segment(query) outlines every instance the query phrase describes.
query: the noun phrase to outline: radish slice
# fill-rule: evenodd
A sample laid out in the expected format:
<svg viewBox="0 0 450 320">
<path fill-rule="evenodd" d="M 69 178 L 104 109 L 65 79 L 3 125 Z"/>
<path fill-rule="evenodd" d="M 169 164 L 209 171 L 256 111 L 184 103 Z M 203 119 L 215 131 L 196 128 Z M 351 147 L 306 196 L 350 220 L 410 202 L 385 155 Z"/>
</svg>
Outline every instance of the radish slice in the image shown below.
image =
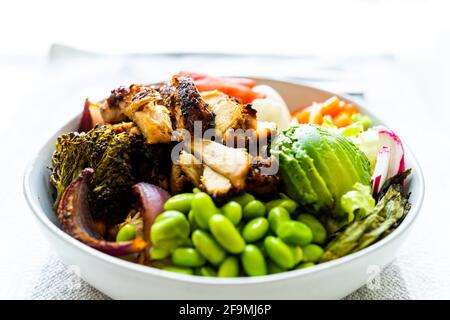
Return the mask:
<svg viewBox="0 0 450 320">
<path fill-rule="evenodd" d="M 399 173 L 401 173 L 405 170 L 404 149 L 400 139 L 393 131 L 385 127 L 381 126 L 377 126 L 372 128 L 372 130 L 378 131 L 381 145 L 390 147 L 390 151 L 391 153 L 387 178 L 389 178 Z"/>
<path fill-rule="evenodd" d="M 389 168 L 389 164 L 391 159 L 391 147 L 383 145 L 379 151 L 377 157 L 376 163 L 372 177 L 371 181 L 372 185 L 373 195 L 376 196 L 387 178 Z"/>
</svg>

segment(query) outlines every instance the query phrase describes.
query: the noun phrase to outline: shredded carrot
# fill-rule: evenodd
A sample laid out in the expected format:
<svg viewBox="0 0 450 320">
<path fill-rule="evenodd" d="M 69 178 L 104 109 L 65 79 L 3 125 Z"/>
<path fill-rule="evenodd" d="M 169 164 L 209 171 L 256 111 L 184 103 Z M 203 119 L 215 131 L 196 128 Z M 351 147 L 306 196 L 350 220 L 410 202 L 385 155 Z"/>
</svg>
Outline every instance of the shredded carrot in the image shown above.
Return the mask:
<svg viewBox="0 0 450 320">
<path fill-rule="evenodd" d="M 314 124 L 322 124 L 323 120 L 322 110 L 322 106 L 320 104 L 316 104 L 311 108 L 311 112 L 309 116 L 309 123 Z"/>
<path fill-rule="evenodd" d="M 342 111 L 345 112 L 350 115 L 354 114 L 358 112 L 357 107 L 353 104 L 347 104 L 343 107 Z"/>
<path fill-rule="evenodd" d="M 303 124 L 307 123 L 314 124 L 322 124 L 324 117 L 330 118 L 334 124 L 338 127 L 344 127 L 349 125 L 352 123 L 351 116 L 358 112 L 356 104 L 347 103 L 335 96 L 334 96 L 322 103 L 314 103 L 310 106 L 299 111 L 293 114 L 297 119 L 298 123 Z"/>
<path fill-rule="evenodd" d="M 329 115 L 332 117 L 336 116 L 342 109 L 342 108 L 340 105 L 340 100 L 335 96 L 334 96 L 329 99 L 325 101 L 322 105 L 323 106 L 322 110 L 322 114 L 325 115 Z"/>
<path fill-rule="evenodd" d="M 348 113 L 344 112 L 342 112 L 337 115 L 337 116 L 333 118 L 333 123 L 338 127 L 344 127 L 349 125 L 352 123 L 351 118 L 351 117 Z"/>
<path fill-rule="evenodd" d="M 297 119 L 298 122 L 302 124 L 309 123 L 309 120 L 311 112 L 312 107 L 308 107 L 300 111 L 295 115 Z"/>
</svg>

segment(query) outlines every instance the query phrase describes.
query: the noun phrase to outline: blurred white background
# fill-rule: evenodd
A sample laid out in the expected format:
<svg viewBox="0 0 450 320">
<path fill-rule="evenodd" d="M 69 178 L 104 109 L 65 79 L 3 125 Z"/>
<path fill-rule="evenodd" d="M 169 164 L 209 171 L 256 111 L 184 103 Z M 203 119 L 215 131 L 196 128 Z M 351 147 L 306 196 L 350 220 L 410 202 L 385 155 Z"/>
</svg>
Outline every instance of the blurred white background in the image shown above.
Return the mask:
<svg viewBox="0 0 450 320">
<path fill-rule="evenodd" d="M 201 0 L 183 1 L 157 1 L 125 0 L 95 1 L 90 0 L 68 1 L 54 1 L 50 0 L 32 1 L 16 0 L 3 3 L 0 11 L 1 55 L 41 55 L 47 52 L 50 44 L 57 42 L 81 48 L 110 53 L 127 52 L 223 52 L 334 55 L 394 54 L 409 57 L 414 57 L 432 54 L 442 49 L 442 42 L 449 39 L 448 0 L 343 0 L 339 1 L 321 0 L 310 1 L 266 0 L 238 0 L 216 1 Z"/>
<path fill-rule="evenodd" d="M 0 130 L 2 155 L 7 154 L 13 157 L 0 157 L 0 165 L 4 168 L 0 185 L 0 214 L 3 227 L 0 237 L 3 257 L 0 261 L 0 298 L 67 298 L 56 284 L 65 271 L 36 227 L 22 195 L 21 185 L 24 168 L 39 146 L 72 115 L 79 112 L 84 97 L 99 93 L 103 98 L 111 87 L 133 81 L 149 81 L 182 69 L 220 73 L 287 76 L 308 79 L 317 78 L 316 86 L 345 91 L 359 90 L 383 119 L 387 119 L 414 150 L 424 170 L 427 184 L 427 192 L 422 214 L 411 237 L 400 253 L 395 265 L 406 288 L 406 292 L 386 291 L 377 297 L 394 298 L 450 298 L 450 266 L 448 226 L 450 222 L 448 195 L 450 191 L 450 97 L 450 1 L 428 0 L 316 0 L 312 1 L 262 0 L 228 0 L 154 1 L 124 0 L 32 1 L 2 1 L 0 8 L 0 80 L 2 123 Z M 215 62 L 202 57 L 184 58 L 145 55 L 123 56 L 130 53 L 147 54 L 181 53 L 215 53 L 281 55 L 276 65 L 269 59 L 258 61 L 247 55 L 244 60 L 222 59 Z M 80 61 L 62 54 L 68 50 L 54 44 L 63 45 L 89 52 L 102 53 L 99 59 Z M 300 60 L 290 59 L 298 55 Z"/>
</svg>

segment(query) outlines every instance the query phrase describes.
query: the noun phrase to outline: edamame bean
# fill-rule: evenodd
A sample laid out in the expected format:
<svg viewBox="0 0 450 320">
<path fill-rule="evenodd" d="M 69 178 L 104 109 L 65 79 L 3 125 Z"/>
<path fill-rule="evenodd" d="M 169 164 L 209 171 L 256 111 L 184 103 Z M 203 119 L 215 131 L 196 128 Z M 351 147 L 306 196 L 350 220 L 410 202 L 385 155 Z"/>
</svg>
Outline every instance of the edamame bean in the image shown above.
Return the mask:
<svg viewBox="0 0 450 320">
<path fill-rule="evenodd" d="M 248 193 L 245 193 L 241 195 L 233 198 L 231 200 L 239 203 L 243 209 L 250 201 L 256 200 L 254 199 L 256 198 L 252 195 Z"/>
<path fill-rule="evenodd" d="M 314 266 L 316 264 L 312 262 L 304 262 L 300 264 L 294 269 L 303 269 Z"/>
<path fill-rule="evenodd" d="M 192 240 L 195 247 L 205 259 L 214 265 L 218 265 L 225 259 L 226 255 L 225 251 L 217 242 L 213 237 L 206 232 L 202 230 L 195 230 L 192 234 Z"/>
<path fill-rule="evenodd" d="M 266 203 L 265 208 L 266 206 L 266 211 L 268 212 L 275 207 L 282 207 L 286 209 L 290 214 L 293 214 L 296 210 L 298 206 L 298 203 L 291 199 L 285 198 L 281 199 L 279 199 L 270 201 Z"/>
<path fill-rule="evenodd" d="M 229 256 L 223 261 L 219 267 L 217 275 L 219 277 L 235 277 L 239 276 L 239 263 L 238 259 L 234 256 Z"/>
<path fill-rule="evenodd" d="M 154 223 L 154 224 L 170 218 L 178 218 L 182 219 L 182 217 L 185 217 L 184 214 L 178 211 L 172 210 L 168 211 L 165 211 L 163 212 L 155 218 Z"/>
<path fill-rule="evenodd" d="M 308 262 L 318 262 L 324 253 L 324 250 L 319 246 L 315 244 L 310 244 L 303 247 L 302 246 L 303 254 L 303 261 Z"/>
<path fill-rule="evenodd" d="M 195 194 L 193 198 L 191 203 L 191 207 L 194 212 L 195 221 L 200 228 L 207 230 L 209 229 L 208 221 L 213 215 L 219 212 L 219 209 L 215 205 L 211 197 L 207 194 L 203 192 L 198 192 L 200 193 Z"/>
<path fill-rule="evenodd" d="M 273 262 L 274 261 L 269 260 L 267 264 L 268 266 L 268 273 L 270 274 L 274 274 L 284 272 L 287 270 L 283 268 L 282 268 Z"/>
<path fill-rule="evenodd" d="M 294 265 L 298 264 L 303 258 L 303 251 L 301 247 L 299 246 L 291 246 L 291 251 L 293 255 L 294 261 L 295 261 Z"/>
<path fill-rule="evenodd" d="M 250 220 L 244 227 L 242 231 L 242 235 L 245 241 L 249 242 L 253 242 L 258 240 L 262 238 L 267 232 L 269 228 L 269 224 L 266 218 L 262 217 L 261 217 Z"/>
<path fill-rule="evenodd" d="M 217 275 L 217 272 L 212 268 L 208 266 L 203 266 L 199 268 L 197 274 L 201 276 L 214 277 L 218 276 Z"/>
<path fill-rule="evenodd" d="M 264 243 L 267 253 L 271 260 L 276 263 L 280 267 L 285 269 L 289 269 L 295 266 L 296 260 L 290 247 L 280 239 L 272 236 L 265 237 Z"/>
<path fill-rule="evenodd" d="M 307 225 L 311 230 L 313 234 L 313 242 L 319 244 L 324 244 L 327 238 L 327 232 L 326 230 L 319 220 L 315 217 L 309 214 L 300 214 L 297 218 L 297 220 Z"/>
<path fill-rule="evenodd" d="M 257 200 L 252 200 L 244 206 L 243 211 L 243 215 L 246 220 L 250 220 L 257 217 L 261 217 L 265 215 L 266 211 L 264 204 L 261 201 Z"/>
<path fill-rule="evenodd" d="M 259 249 L 265 258 L 266 256 L 267 258 L 267 254 L 264 244 L 264 239 L 263 239 L 259 241 L 254 243 Z"/>
<path fill-rule="evenodd" d="M 182 194 L 178 194 L 168 199 L 164 204 L 164 210 L 175 210 L 187 214 L 191 208 L 191 203 L 194 196 L 194 194 L 190 193 L 184 193 Z"/>
<path fill-rule="evenodd" d="M 210 230 L 214 237 L 221 246 L 230 253 L 237 254 L 241 253 L 245 248 L 245 242 L 244 240 L 236 228 L 230 220 L 224 216 L 220 214 L 214 214 L 211 218 L 209 222 Z"/>
<path fill-rule="evenodd" d="M 206 260 L 196 249 L 192 248 L 178 248 L 173 251 L 172 256 L 172 261 L 175 265 L 185 267 L 197 267 L 201 266 L 205 264 Z"/>
<path fill-rule="evenodd" d="M 116 242 L 130 241 L 136 238 L 136 229 L 134 225 L 130 224 L 125 224 L 118 232 L 116 236 Z"/>
<path fill-rule="evenodd" d="M 167 266 L 162 268 L 164 270 L 178 273 L 190 275 L 193 275 L 194 273 L 192 269 L 193 268 L 183 267 L 171 266 Z"/>
<path fill-rule="evenodd" d="M 307 225 L 302 223 L 298 221 L 288 221 L 281 223 L 276 232 L 277 236 L 286 243 L 294 245 L 299 245 L 303 246 L 308 244 L 312 241 L 313 237 L 312 231 L 307 226 Z"/>
<path fill-rule="evenodd" d="M 182 213 L 175 211 L 166 211 L 158 216 L 150 230 L 150 235 L 151 241 L 153 246 L 161 248 L 167 251 L 171 251 L 185 242 L 188 237 L 190 232 L 190 228 L 189 223 L 186 218 Z"/>
<path fill-rule="evenodd" d="M 250 244 L 245 247 L 245 248 L 241 256 L 241 260 L 243 268 L 246 274 L 250 276 L 256 276 L 263 275 L 267 274 L 267 267 L 266 262 L 263 255 L 260 251 L 257 246 Z"/>
<path fill-rule="evenodd" d="M 153 246 L 149 249 L 149 253 L 151 260 L 160 260 L 168 257 L 169 255 L 170 257 L 170 250 L 169 248 Z"/>
<path fill-rule="evenodd" d="M 221 210 L 222 214 L 226 217 L 236 226 L 239 224 L 242 218 L 242 208 L 240 204 L 238 202 L 234 201 L 230 201 L 221 208 Z"/>
<path fill-rule="evenodd" d="M 179 246 L 184 247 L 191 248 L 193 247 L 193 243 L 191 239 L 189 238 L 188 238 Z"/>
<path fill-rule="evenodd" d="M 281 207 L 273 207 L 275 208 L 271 209 L 268 215 L 268 220 L 271 230 L 275 233 L 276 233 L 278 228 L 283 222 L 290 221 L 290 217 L 289 213 L 285 208 Z"/>
<path fill-rule="evenodd" d="M 194 214 L 195 215 L 193 210 L 190 210 L 188 214 L 188 220 L 190 224 L 191 228 L 191 230 L 195 230 L 199 228 L 196 222 L 195 218 Z"/>
</svg>

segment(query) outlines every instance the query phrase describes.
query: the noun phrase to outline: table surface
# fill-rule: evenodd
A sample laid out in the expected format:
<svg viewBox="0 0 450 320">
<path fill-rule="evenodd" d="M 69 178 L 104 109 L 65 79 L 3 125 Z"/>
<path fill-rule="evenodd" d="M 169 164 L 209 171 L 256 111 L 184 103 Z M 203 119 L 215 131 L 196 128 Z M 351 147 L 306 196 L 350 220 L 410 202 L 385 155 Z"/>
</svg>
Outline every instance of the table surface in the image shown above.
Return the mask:
<svg viewBox="0 0 450 320">
<path fill-rule="evenodd" d="M 0 129 L 2 155 L 0 163 L 4 169 L 0 183 L 0 214 L 3 226 L 0 235 L 3 257 L 0 261 L 0 298 L 27 299 L 101 299 L 108 298 L 80 280 L 73 271 L 61 262 L 38 229 L 22 193 L 22 178 L 25 166 L 45 140 L 69 118 L 80 111 L 84 97 L 100 98 L 107 95 L 109 89 L 121 84 L 161 80 L 180 70 L 198 70 L 215 74 L 238 74 L 295 78 L 323 88 L 343 92 L 363 93 L 368 103 L 383 119 L 387 119 L 413 150 L 423 169 L 426 182 L 426 194 L 421 213 L 410 236 L 399 252 L 397 258 L 381 275 L 381 285 L 373 289 L 363 288 L 347 298 L 354 299 L 450 299 L 450 257 L 449 245 L 450 206 L 447 200 L 450 190 L 450 121 L 450 103 L 444 89 L 450 87 L 450 66 L 447 61 L 407 61 L 389 57 L 365 57 L 357 59 L 321 59 L 308 57 L 284 58 L 261 56 L 207 56 L 203 55 L 185 56 L 88 56 L 76 54 L 64 48 L 55 47 L 49 57 L 18 57 L 0 58 L 0 87 L 4 91 L 1 109 L 5 119 Z"/>
</svg>

